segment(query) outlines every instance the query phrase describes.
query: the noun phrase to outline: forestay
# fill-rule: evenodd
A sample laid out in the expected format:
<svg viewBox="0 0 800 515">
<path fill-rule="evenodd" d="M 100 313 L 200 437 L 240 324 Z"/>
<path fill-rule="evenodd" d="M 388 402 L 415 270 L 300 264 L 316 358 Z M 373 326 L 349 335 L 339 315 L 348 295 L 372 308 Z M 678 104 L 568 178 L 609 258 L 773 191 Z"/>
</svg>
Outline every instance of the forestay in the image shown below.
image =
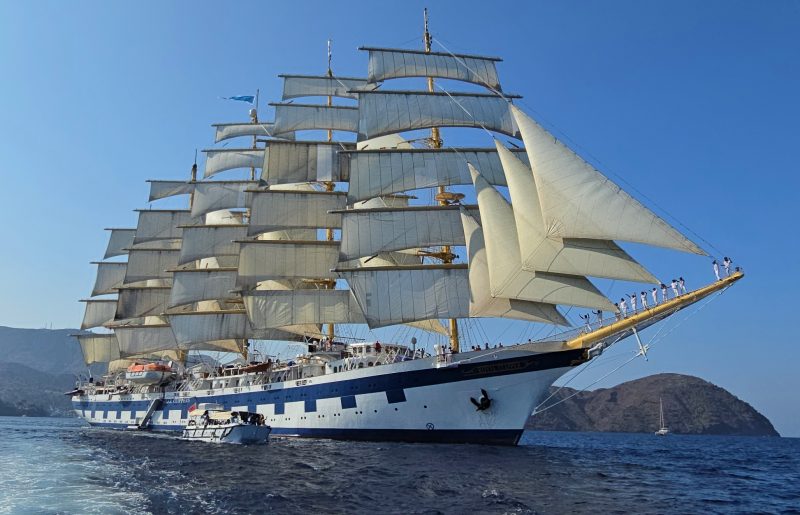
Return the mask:
<svg viewBox="0 0 800 515">
<path fill-rule="evenodd" d="M 210 225 L 196 226 L 184 228 L 183 240 L 177 265 L 182 265 L 200 259 L 212 257 L 239 256 L 239 244 L 234 242 L 247 237 L 247 226 L 242 224 L 234 225 L 226 224 L 222 225 Z"/>
<path fill-rule="evenodd" d="M 362 94 L 359 103 L 359 121 L 358 126 L 359 140 L 374 138 L 381 135 L 434 127 L 467 127 L 482 128 L 516 137 L 519 132 L 509 110 L 507 101 L 501 97 L 489 94 L 459 93 L 438 93 L 379 90 Z"/>
<path fill-rule="evenodd" d="M 368 80 L 372 83 L 390 79 L 408 77 L 434 77 L 450 79 L 468 82 L 485 86 L 492 89 L 500 90 L 500 85 L 496 69 L 495 63 L 502 60 L 496 57 L 476 56 L 470 55 L 395 49 L 363 47 L 359 50 L 369 50 Z"/>
<path fill-rule="evenodd" d="M 107 259 L 113 257 L 127 254 L 127 249 L 133 245 L 134 238 L 136 233 L 136 229 L 105 229 L 111 232 L 106 250 L 103 259 Z"/>
<path fill-rule="evenodd" d="M 402 208 L 353 209 L 342 212 L 342 236 L 339 260 L 346 261 L 367 256 L 373 256 L 382 252 L 401 250 L 438 245 L 464 245 L 464 235 L 457 207 L 425 206 L 415 206 Z"/>
<path fill-rule="evenodd" d="M 116 288 L 122 285 L 125 276 L 128 263 L 124 262 L 92 262 L 98 266 L 96 280 L 93 288 L 91 294 L 93 296 L 116 293 Z"/>
<path fill-rule="evenodd" d="M 471 162 L 491 185 L 506 186 L 506 181 L 496 149 L 444 148 L 442 149 L 400 149 L 345 151 L 339 153 L 342 177 L 349 177 L 348 199 L 350 203 L 381 195 L 439 186 L 473 184 L 466 164 Z M 527 162 L 527 156 L 522 149 L 514 153 Z"/>
<path fill-rule="evenodd" d="M 169 302 L 169 306 L 177 306 L 205 300 L 221 300 L 230 298 L 234 296 L 230 291 L 236 288 L 237 268 L 220 268 L 216 269 L 196 269 L 173 272 L 173 284 Z"/>
<path fill-rule="evenodd" d="M 614 306 L 585 277 L 527 271 L 522 269 L 519 246 L 512 208 L 497 190 L 480 177 L 476 170 L 471 168 L 481 215 L 492 296 L 554 304 L 562 304 L 598 308 L 608 311 L 614 311 Z"/>
<path fill-rule="evenodd" d="M 306 290 L 255 290 L 242 296 L 251 324 L 257 328 L 270 328 L 303 324 L 324 324 L 365 323 L 365 319 L 350 290 L 333 290 L 310 289 Z"/>
<path fill-rule="evenodd" d="M 261 168 L 263 164 L 264 149 L 222 149 L 220 150 L 203 150 L 206 155 L 206 161 L 204 177 L 207 178 L 223 171 L 240 168 Z"/>
<path fill-rule="evenodd" d="M 169 240 L 181 238 L 182 232 L 181 226 L 193 224 L 198 221 L 193 218 L 188 210 L 138 210 L 139 216 L 138 223 L 134 240 L 134 244 L 138 244 L 160 240 Z"/>
<path fill-rule="evenodd" d="M 465 265 L 435 265 L 427 267 L 382 267 L 340 270 L 340 275 L 346 279 L 355 296 L 368 324 L 372 328 L 423 320 L 446 318 L 461 318 L 469 316 L 469 301 L 468 272 Z"/>
<path fill-rule="evenodd" d="M 214 181 L 212 182 L 196 182 L 194 195 L 191 210 L 191 216 L 195 217 L 215 211 L 234 208 L 242 209 L 248 207 L 250 203 L 250 194 L 245 191 L 258 185 L 258 181 Z"/>
<path fill-rule="evenodd" d="M 316 130 L 334 130 L 352 132 L 358 132 L 359 112 L 357 107 L 312 105 L 304 104 L 289 104 L 273 103 L 276 115 L 275 129 L 281 131 Z"/>
<path fill-rule="evenodd" d="M 282 101 L 301 97 L 318 96 L 332 96 L 358 100 L 358 90 L 368 90 L 375 89 L 377 85 L 368 83 L 366 79 L 360 78 L 319 76 L 297 75 L 282 74 L 278 76 L 284 79 Z"/>
<path fill-rule="evenodd" d="M 73 335 L 79 340 L 84 361 L 88 365 L 94 363 L 107 363 L 120 358 L 120 352 L 116 336 L 112 333 L 106 334 L 101 334 L 92 333 L 86 334 Z"/>
<path fill-rule="evenodd" d="M 532 167 L 546 224 L 557 228 L 557 235 L 566 238 L 585 238 L 630 241 L 705 255 L 704 251 L 586 162 L 516 107 L 512 106 L 513 115 L 519 125 Z"/>
<path fill-rule="evenodd" d="M 267 190 L 263 191 L 253 192 L 250 222 L 247 234 L 252 235 L 279 229 L 294 228 L 341 228 L 341 215 L 327 212 L 342 209 L 346 206 L 346 194 L 342 192 L 332 192 L 310 191 L 303 192 Z"/>
<path fill-rule="evenodd" d="M 182 194 L 191 194 L 193 190 L 193 185 L 191 182 L 183 181 L 153 180 L 147 180 L 150 184 L 149 202 L 161 199 Z"/>
<path fill-rule="evenodd" d="M 335 182 L 346 181 L 348 176 L 342 175 L 340 168 L 340 161 L 337 157 L 337 151 L 344 149 L 354 149 L 355 145 L 351 143 L 339 142 L 321 142 L 303 141 L 293 142 L 271 141 L 264 155 L 264 161 L 261 178 L 271 185 L 278 184 L 325 181 Z"/>
<path fill-rule="evenodd" d="M 84 317 L 80 327 L 81 330 L 104 325 L 114 320 L 116 309 L 117 299 L 86 299 L 80 301 L 86 303 Z"/>
</svg>

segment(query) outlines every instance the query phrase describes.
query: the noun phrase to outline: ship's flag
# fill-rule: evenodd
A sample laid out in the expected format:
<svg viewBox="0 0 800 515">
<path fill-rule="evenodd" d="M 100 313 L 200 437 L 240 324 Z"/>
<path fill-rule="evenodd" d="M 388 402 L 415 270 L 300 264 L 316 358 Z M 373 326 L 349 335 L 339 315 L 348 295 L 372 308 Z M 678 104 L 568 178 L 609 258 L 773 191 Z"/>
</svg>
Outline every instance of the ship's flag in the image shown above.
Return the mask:
<svg viewBox="0 0 800 515">
<path fill-rule="evenodd" d="M 189 414 L 190 413 L 193 412 L 196 408 L 196 404 L 192 404 L 188 409 Z"/>
<path fill-rule="evenodd" d="M 224 97 L 220 97 L 223 99 L 241 101 L 253 104 L 255 97 L 256 96 L 250 95 L 236 95 L 238 96 Z"/>
</svg>

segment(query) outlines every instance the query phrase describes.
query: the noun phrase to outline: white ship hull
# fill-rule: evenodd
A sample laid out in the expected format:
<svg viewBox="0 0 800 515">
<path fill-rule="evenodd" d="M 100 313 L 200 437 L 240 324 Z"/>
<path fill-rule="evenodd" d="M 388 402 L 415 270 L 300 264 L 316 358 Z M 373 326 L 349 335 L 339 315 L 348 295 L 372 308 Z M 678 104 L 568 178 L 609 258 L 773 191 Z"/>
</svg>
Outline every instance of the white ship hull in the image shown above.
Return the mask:
<svg viewBox="0 0 800 515">
<path fill-rule="evenodd" d="M 77 413 L 93 425 L 120 428 L 141 423 L 154 399 L 163 398 L 161 406 L 146 423 L 151 430 L 181 431 L 188 420 L 189 406 L 204 402 L 219 403 L 228 409 L 256 412 L 264 416 L 274 435 L 281 436 L 368 440 L 428 441 L 466 443 L 516 444 L 532 411 L 545 396 L 550 385 L 571 367 L 583 361 L 583 351 L 577 350 L 543 353 L 534 351 L 527 344 L 495 351 L 486 351 L 458 354 L 456 363 L 442 363 L 436 358 L 427 358 L 276 383 L 231 386 L 222 388 L 161 393 L 88 395 L 72 397 Z M 488 409 L 478 411 L 469 398 L 479 398 L 483 388 L 492 401 Z"/>
</svg>

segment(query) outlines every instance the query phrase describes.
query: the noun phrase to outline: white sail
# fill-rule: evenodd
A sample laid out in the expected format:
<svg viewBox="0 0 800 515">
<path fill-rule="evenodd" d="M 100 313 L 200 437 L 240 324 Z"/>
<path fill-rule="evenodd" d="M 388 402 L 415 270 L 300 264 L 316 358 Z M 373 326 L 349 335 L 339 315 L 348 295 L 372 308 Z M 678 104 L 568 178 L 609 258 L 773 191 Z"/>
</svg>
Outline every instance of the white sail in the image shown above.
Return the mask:
<svg viewBox="0 0 800 515">
<path fill-rule="evenodd" d="M 149 324 L 147 325 L 125 325 L 115 326 L 114 330 L 118 339 L 121 357 L 126 357 L 159 351 L 176 349 L 185 350 L 206 350 L 236 352 L 241 352 L 243 342 L 229 339 L 207 340 L 197 342 L 179 343 L 174 334 L 170 324 Z"/>
<path fill-rule="evenodd" d="M 240 168 L 261 168 L 263 164 L 264 153 L 263 149 L 220 149 L 216 150 L 203 150 L 206 155 L 206 161 L 204 177 L 207 178 L 223 171 Z"/>
<path fill-rule="evenodd" d="M 272 141 L 265 152 L 261 179 L 272 185 L 279 184 L 324 181 L 337 182 L 346 181 L 347 177 L 342 175 L 337 151 L 345 149 L 355 149 L 355 144 L 343 142 L 323 142 L 301 141 L 296 142 Z"/>
<path fill-rule="evenodd" d="M 469 316 L 469 299 L 468 272 L 465 266 L 454 265 L 423 267 L 396 267 L 386 268 L 382 267 L 340 270 L 340 275 L 346 279 L 355 296 L 368 324 L 372 328 L 423 320 L 446 318 L 461 318 Z"/>
<path fill-rule="evenodd" d="M 120 351 L 116 336 L 112 333 L 104 334 L 91 333 L 87 334 L 80 334 L 74 335 L 78 340 L 80 344 L 85 363 L 88 365 L 94 363 L 106 363 L 120 358 Z"/>
<path fill-rule="evenodd" d="M 471 317 L 492 317 L 518 319 L 533 322 L 540 322 L 568 326 L 569 324 L 553 304 L 498 297 L 491 294 L 489 271 L 483 233 L 482 229 L 476 220 L 463 207 L 460 212 L 465 235 L 469 264 L 469 286 L 470 304 L 469 313 Z"/>
<path fill-rule="evenodd" d="M 181 238 L 182 230 L 181 226 L 194 224 L 197 220 L 192 218 L 192 216 L 188 210 L 137 210 L 139 214 L 138 223 L 134 240 L 134 244 L 139 244 L 159 240 L 169 240 Z"/>
<path fill-rule="evenodd" d="M 554 227 L 556 235 L 566 238 L 583 238 L 630 241 L 668 248 L 703 255 L 704 251 L 586 162 L 515 106 L 511 106 L 511 111 L 519 126 L 532 167 L 546 225 Z"/>
<path fill-rule="evenodd" d="M 277 329 L 265 330 L 255 330 L 249 324 L 246 313 L 242 310 L 220 311 L 193 312 L 172 314 L 168 317 L 177 342 L 180 346 L 190 346 L 194 348 L 204 342 L 217 342 L 226 340 L 263 339 L 289 341 L 293 341 L 301 339 L 298 335 Z"/>
<path fill-rule="evenodd" d="M 473 184 L 467 166 L 468 162 L 473 164 L 491 185 L 506 186 L 506 180 L 496 149 L 445 148 L 443 149 L 395 149 L 352 151 L 340 151 L 341 171 L 343 177 L 349 177 L 348 200 L 353 202 L 386 194 L 439 186 Z M 526 161 L 524 149 L 514 153 Z"/>
<path fill-rule="evenodd" d="M 126 272 L 127 262 L 93 262 L 98 266 L 96 280 L 93 288 L 91 294 L 93 296 L 116 293 L 116 288 L 122 285 Z"/>
<path fill-rule="evenodd" d="M 509 110 L 507 101 L 498 96 L 487 94 L 465 93 L 439 93 L 377 90 L 377 91 L 360 94 L 358 133 L 359 140 L 372 138 L 387 134 L 434 127 L 479 127 L 516 137 L 518 130 Z"/>
<path fill-rule="evenodd" d="M 231 291 L 236 288 L 237 268 L 210 268 L 208 269 L 194 269 L 173 272 L 173 284 L 170 295 L 169 306 L 177 306 L 205 300 L 220 300 L 233 297 Z"/>
<path fill-rule="evenodd" d="M 180 349 L 170 327 L 168 324 L 135 325 L 131 325 L 123 325 L 113 326 L 119 345 L 120 357 L 125 357 L 162 350 L 173 349 Z"/>
<path fill-rule="evenodd" d="M 237 208 L 241 209 L 249 207 L 250 199 L 250 195 L 246 190 L 253 188 L 259 183 L 256 181 L 215 181 L 211 182 L 199 182 L 195 183 L 195 190 L 191 210 L 191 216 L 195 217 L 215 211 L 226 209 Z"/>
<path fill-rule="evenodd" d="M 375 89 L 377 85 L 368 83 L 366 79 L 360 78 L 317 76 L 280 74 L 279 77 L 284 78 L 282 100 L 287 100 L 301 97 L 332 96 L 358 100 L 358 94 L 355 90 L 370 89 Z"/>
<path fill-rule="evenodd" d="M 464 245 L 464 235 L 457 207 L 422 206 L 403 208 L 353 209 L 342 212 L 342 236 L 339 260 L 346 261 L 367 256 L 373 256 L 382 252 L 408 249 L 438 245 Z"/>
<path fill-rule="evenodd" d="M 237 137 L 245 136 L 266 137 L 278 137 L 286 139 L 294 139 L 294 133 L 275 133 L 273 122 L 259 122 L 255 123 L 234 123 L 214 124 L 215 132 L 215 142 L 219 142 L 225 140 Z"/>
<path fill-rule="evenodd" d="M 305 130 L 332 130 L 352 132 L 358 132 L 359 111 L 356 107 L 274 103 L 269 105 L 275 106 L 275 130 L 282 132 Z"/>
<path fill-rule="evenodd" d="M 148 286 L 136 287 L 124 286 L 119 289 L 119 296 L 116 308 L 116 319 L 128 319 L 140 317 L 160 315 L 166 311 L 168 302 L 170 297 L 170 286 Z"/>
<path fill-rule="evenodd" d="M 103 259 L 107 259 L 113 257 L 127 254 L 127 248 L 132 247 L 136 230 L 137 229 L 126 229 L 116 228 L 114 229 L 105 229 L 111 232 L 106 250 Z"/>
<path fill-rule="evenodd" d="M 536 272 L 523 270 L 516 227 L 512 208 L 497 190 L 482 179 L 476 170 L 470 166 L 477 194 L 485 242 L 492 296 L 554 304 L 563 304 L 603 309 L 607 311 L 614 311 L 613 305 L 585 277 Z"/>
<path fill-rule="evenodd" d="M 254 286 L 260 281 L 267 279 L 302 278 L 335 278 L 335 274 L 331 271 L 338 261 L 338 242 L 315 241 L 256 240 L 254 241 L 240 241 L 240 250 L 238 286 L 249 288 Z"/>
<path fill-rule="evenodd" d="M 239 256 L 239 244 L 234 241 L 244 239 L 247 235 L 247 225 L 240 225 L 226 224 L 224 225 L 207 225 L 188 227 L 184 228 L 182 244 L 177 264 L 182 265 L 200 259 L 211 257 L 234 256 Z"/>
<path fill-rule="evenodd" d="M 535 180 L 530 168 L 518 159 L 498 141 L 495 142 L 507 177 L 520 248 L 523 269 L 572 275 L 583 275 L 649 283 L 659 283 L 656 279 L 614 242 L 609 240 L 579 239 L 564 239 L 550 233 L 553 228 L 545 225 L 542 214 Z"/>
<path fill-rule="evenodd" d="M 191 194 L 193 190 L 194 186 L 191 182 L 183 181 L 155 180 L 148 180 L 150 187 L 149 202 L 173 196 L 184 194 Z"/>
<path fill-rule="evenodd" d="M 166 271 L 177 267 L 177 261 L 181 250 L 167 249 L 151 249 L 147 248 L 139 249 L 135 248 L 129 250 L 129 258 L 125 272 L 123 284 L 129 284 L 141 281 L 156 279 L 163 279 L 171 277 L 171 272 Z"/>
<path fill-rule="evenodd" d="M 82 330 L 90 328 L 102 326 L 114 320 L 116 309 L 117 299 L 86 299 L 80 301 L 86 303 L 84 317 L 80 327 Z"/>
<path fill-rule="evenodd" d="M 346 194 L 342 192 L 330 192 L 312 191 L 304 192 L 267 190 L 253 193 L 250 221 L 247 234 L 253 235 L 269 231 L 288 228 L 339 228 L 341 224 L 341 215 L 327 212 L 333 210 L 339 210 L 344 208 L 346 204 Z"/>
<path fill-rule="evenodd" d="M 350 290 L 335 290 L 307 289 L 303 290 L 256 290 L 243 295 L 247 313 L 253 328 L 272 328 L 292 325 L 309 324 L 322 324 L 365 323 L 365 319 Z"/>
<path fill-rule="evenodd" d="M 500 90 L 500 86 L 495 63 L 502 60 L 495 57 L 479 56 L 397 49 L 363 47 L 359 49 L 369 51 L 368 81 L 372 83 L 396 78 L 413 77 L 437 77 L 468 82 L 485 86 L 492 89 Z"/>
</svg>

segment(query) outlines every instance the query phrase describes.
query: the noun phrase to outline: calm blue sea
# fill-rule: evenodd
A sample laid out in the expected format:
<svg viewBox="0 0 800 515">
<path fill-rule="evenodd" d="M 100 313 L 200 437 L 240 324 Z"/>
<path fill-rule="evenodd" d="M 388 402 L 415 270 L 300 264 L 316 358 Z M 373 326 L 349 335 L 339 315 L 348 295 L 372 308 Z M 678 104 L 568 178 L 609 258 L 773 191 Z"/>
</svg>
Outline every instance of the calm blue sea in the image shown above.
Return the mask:
<svg viewBox="0 0 800 515">
<path fill-rule="evenodd" d="M 659 438 L 651 435 L 529 432 L 524 437 L 524 445 L 516 448 L 482 446 L 339 442 L 319 440 L 273 440 L 267 447 L 222 446 L 183 442 L 167 436 L 90 429 L 77 419 L 0 417 L 0 513 L 306 513 L 732 513 L 800 513 L 800 439 L 677 436 Z"/>
</svg>

